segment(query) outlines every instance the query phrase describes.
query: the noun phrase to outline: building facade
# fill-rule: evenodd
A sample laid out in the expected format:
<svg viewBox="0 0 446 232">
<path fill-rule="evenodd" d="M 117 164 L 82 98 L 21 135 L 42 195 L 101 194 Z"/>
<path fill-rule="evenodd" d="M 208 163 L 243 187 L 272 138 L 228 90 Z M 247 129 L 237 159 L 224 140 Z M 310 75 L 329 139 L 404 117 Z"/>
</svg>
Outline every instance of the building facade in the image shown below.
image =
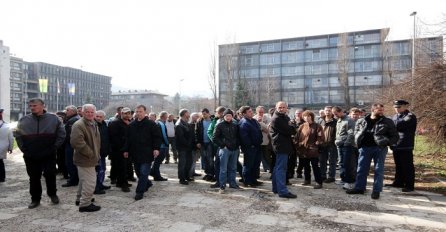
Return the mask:
<svg viewBox="0 0 446 232">
<path fill-rule="evenodd" d="M 0 109 L 4 109 L 3 116 L 3 120 L 8 121 L 9 123 L 10 119 L 10 54 L 9 47 L 8 47 L 4 45 L 2 40 L 0 40 Z"/>
<path fill-rule="evenodd" d="M 384 87 L 411 76 L 412 40 L 387 41 L 388 29 L 372 30 L 273 40 L 221 45 L 219 47 L 219 99 L 221 105 L 237 107 L 239 102 L 252 105 L 260 105 L 273 106 L 277 101 L 282 100 L 288 102 L 291 107 L 304 107 L 317 109 L 326 105 L 341 105 L 347 107 L 368 105 L 373 102 L 375 94 Z M 443 38 L 439 37 L 416 39 L 416 52 L 417 62 L 429 62 L 442 56 L 443 52 Z"/>
<path fill-rule="evenodd" d="M 27 62 L 15 57 L 10 57 L 10 88 L 11 120 L 17 120 L 25 114 L 29 113 L 27 106 L 27 101 L 32 98 L 40 97 L 45 101 L 46 109 L 50 112 L 55 112 L 64 110 L 66 106 L 71 105 L 79 106 L 88 103 L 93 103 L 99 110 L 104 108 L 110 103 L 111 87 L 111 77 L 88 72 L 82 70 L 40 62 Z"/>
<path fill-rule="evenodd" d="M 164 98 L 169 95 L 162 94 L 156 91 L 146 90 L 128 90 L 126 91 L 119 91 L 111 94 L 111 100 L 115 106 L 120 106 L 129 107 L 132 109 L 141 104 L 147 106 L 147 112 L 159 112 L 165 109 L 168 103 Z"/>
</svg>

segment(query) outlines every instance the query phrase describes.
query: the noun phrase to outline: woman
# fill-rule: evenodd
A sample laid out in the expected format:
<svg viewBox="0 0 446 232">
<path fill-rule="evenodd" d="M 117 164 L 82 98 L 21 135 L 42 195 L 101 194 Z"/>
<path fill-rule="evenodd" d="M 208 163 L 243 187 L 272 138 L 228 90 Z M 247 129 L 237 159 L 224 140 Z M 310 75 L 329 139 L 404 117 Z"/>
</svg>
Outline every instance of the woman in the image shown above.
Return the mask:
<svg viewBox="0 0 446 232">
<path fill-rule="evenodd" d="M 313 168 L 313 172 L 315 180 L 317 183 L 314 187 L 314 189 L 322 189 L 322 181 L 319 164 L 319 146 L 324 140 L 324 135 L 323 131 L 322 126 L 315 122 L 314 123 L 315 115 L 311 111 L 307 110 L 302 113 L 305 123 L 299 126 L 297 133 L 295 137 L 295 144 L 297 145 L 298 153 L 303 162 L 305 180 L 303 185 L 311 185 L 311 170 L 310 163 Z"/>
<path fill-rule="evenodd" d="M 0 109 L 0 182 L 5 182 L 5 167 L 3 159 L 6 159 L 6 155 L 7 153 L 11 154 L 12 153 L 13 145 L 13 136 L 11 131 L 9 127 L 9 124 L 4 121 L 3 120 L 2 113 L 3 115 L 3 109 Z"/>
</svg>

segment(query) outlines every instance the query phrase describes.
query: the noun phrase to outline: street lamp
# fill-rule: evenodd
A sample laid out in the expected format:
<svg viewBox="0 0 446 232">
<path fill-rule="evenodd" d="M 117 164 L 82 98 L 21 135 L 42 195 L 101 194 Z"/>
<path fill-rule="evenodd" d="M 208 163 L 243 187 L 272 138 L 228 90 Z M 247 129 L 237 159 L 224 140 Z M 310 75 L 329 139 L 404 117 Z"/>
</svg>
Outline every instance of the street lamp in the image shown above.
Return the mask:
<svg viewBox="0 0 446 232">
<path fill-rule="evenodd" d="M 412 91 L 414 91 L 414 84 L 415 66 L 415 49 L 416 31 L 416 16 L 417 12 L 415 11 L 411 13 L 410 16 L 413 16 L 413 33 L 412 50 L 412 57 L 411 74 L 411 79 Z M 411 100 L 411 105 L 414 105 L 414 101 L 413 96 Z M 414 94 L 415 93 L 412 93 L 412 97 Z"/>
<path fill-rule="evenodd" d="M 178 106 L 178 110 L 181 110 L 181 89 L 182 83 L 184 80 L 184 78 L 183 78 L 179 80 L 179 93 Z"/>
</svg>

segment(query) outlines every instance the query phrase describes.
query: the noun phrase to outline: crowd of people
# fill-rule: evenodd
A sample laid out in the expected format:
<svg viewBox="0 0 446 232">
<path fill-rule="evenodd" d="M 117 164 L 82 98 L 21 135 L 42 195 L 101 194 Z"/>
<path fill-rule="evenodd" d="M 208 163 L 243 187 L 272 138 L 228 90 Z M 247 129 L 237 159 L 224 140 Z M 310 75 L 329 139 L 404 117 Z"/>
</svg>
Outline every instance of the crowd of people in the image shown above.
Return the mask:
<svg viewBox="0 0 446 232">
<path fill-rule="evenodd" d="M 371 161 L 374 160 L 374 179 L 371 199 L 378 199 L 383 188 L 384 164 L 389 146 L 393 151 L 396 167 L 395 180 L 389 186 L 402 188 L 403 192 L 414 191 L 413 147 L 416 127 L 416 116 L 408 110 L 408 101 L 400 100 L 394 101 L 395 114 L 392 119 L 383 115 L 384 105 L 374 103 L 369 114 L 357 108 L 345 110 L 337 106 L 327 106 L 316 115 L 310 110 L 296 109 L 294 118 L 290 120 L 287 102 L 279 101 L 274 108 L 243 106 L 236 111 L 222 106 L 217 107 L 213 115 L 206 107 L 199 113 L 193 113 L 181 108 L 178 119 L 164 110 L 158 114 L 148 111 L 144 105 L 138 105 L 133 111 L 127 107 L 118 107 L 115 117 L 106 120 L 106 113 L 87 103 L 81 107 L 67 106 L 65 111 L 54 114 L 46 112 L 43 99 L 35 98 L 28 102 L 31 113 L 21 118 L 13 134 L 23 155 L 30 181 L 31 209 L 39 206 L 42 194 L 41 175 L 45 177 L 47 193 L 54 205 L 59 203 L 56 185 L 56 175 L 61 173 L 67 181 L 62 187 L 78 186 L 75 202 L 81 212 L 92 212 L 100 210 L 100 206 L 94 204 L 94 195 L 103 194 L 112 187 L 104 184 L 106 173 L 106 158 L 110 160 L 109 176 L 111 183 L 124 192 L 130 192 L 131 182 L 136 182 L 134 199 L 139 201 L 153 184 L 149 177 L 154 181 L 168 181 L 161 175 L 160 166 L 171 162 L 169 148 L 178 167 L 178 180 L 180 185 L 188 185 L 201 174 L 196 172 L 196 164 L 199 159 L 204 181 L 212 182 L 209 188 L 217 188 L 220 193 L 225 193 L 226 189 L 257 188 L 264 184 L 260 179 L 261 168 L 271 174 L 273 193 L 283 198 L 297 198 L 288 189 L 291 177 L 304 178 L 303 185 L 311 185 L 312 174 L 315 183 L 312 188 L 320 189 L 327 183 L 341 184 L 348 194 L 365 194 Z M 0 119 L 0 132 L 2 145 L 0 151 L 0 182 L 5 180 L 3 160 L 7 152 L 12 152 L 12 134 L 3 131 L 2 126 L 7 123 Z M 336 171 L 339 170 L 340 180 L 336 181 Z"/>
</svg>

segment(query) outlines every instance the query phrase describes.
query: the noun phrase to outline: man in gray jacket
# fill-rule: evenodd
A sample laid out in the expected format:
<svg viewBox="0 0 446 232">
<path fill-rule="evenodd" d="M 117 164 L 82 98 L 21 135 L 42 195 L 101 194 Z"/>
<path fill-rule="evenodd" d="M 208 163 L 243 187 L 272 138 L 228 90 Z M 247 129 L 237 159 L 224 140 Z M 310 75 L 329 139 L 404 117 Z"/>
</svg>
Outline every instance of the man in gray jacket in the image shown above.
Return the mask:
<svg viewBox="0 0 446 232">
<path fill-rule="evenodd" d="M 30 179 L 30 186 L 31 202 L 28 206 L 29 209 L 35 208 L 40 205 L 42 191 L 41 180 L 42 173 L 44 173 L 48 196 L 50 197 L 53 204 L 59 204 L 59 199 L 56 193 L 56 154 L 57 148 L 61 146 L 65 138 L 65 130 L 63 124 L 55 114 L 46 113 L 44 101 L 39 98 L 34 98 L 29 100 L 28 105 L 30 109 L 31 113 L 21 118 L 14 133 L 18 146 L 23 153 L 27 172 Z"/>
</svg>

